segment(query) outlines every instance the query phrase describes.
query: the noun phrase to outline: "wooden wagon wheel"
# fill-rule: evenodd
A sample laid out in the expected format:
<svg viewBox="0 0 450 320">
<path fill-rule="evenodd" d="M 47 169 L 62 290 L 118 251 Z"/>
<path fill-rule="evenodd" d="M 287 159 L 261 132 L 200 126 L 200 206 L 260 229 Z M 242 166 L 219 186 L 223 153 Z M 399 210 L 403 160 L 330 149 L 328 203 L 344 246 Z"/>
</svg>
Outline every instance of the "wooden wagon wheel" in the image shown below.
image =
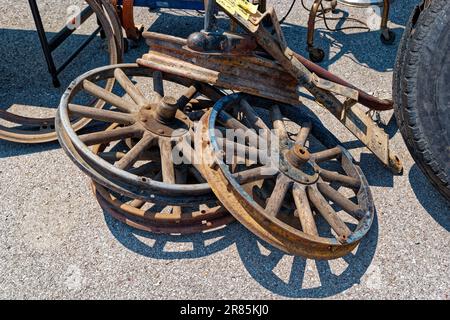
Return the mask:
<svg viewBox="0 0 450 320">
<path fill-rule="evenodd" d="M 116 219 L 134 228 L 153 233 L 184 234 L 190 234 L 218 228 L 233 222 L 234 218 L 216 201 L 211 201 L 210 203 L 189 205 L 188 203 L 183 206 L 168 206 L 151 203 L 142 200 L 129 198 L 121 196 L 107 189 L 96 182 L 92 182 L 92 186 L 94 194 L 102 209 Z M 187 166 L 180 166 L 175 169 L 175 177 L 177 183 L 186 183 L 190 178 L 197 179 L 201 182 L 205 181 L 198 173 Z M 162 181 L 162 173 L 159 165 L 142 167 L 148 170 L 146 176 L 158 181 Z M 92 151 L 96 154 L 103 153 L 107 146 L 103 144 L 94 146 Z M 120 125 L 114 124 L 109 127 L 109 130 L 114 130 Z M 115 162 L 115 157 L 109 157 L 110 162 Z"/>
<path fill-rule="evenodd" d="M 179 77 L 140 67 L 135 64 L 123 64 L 94 69 L 76 79 L 67 90 L 63 97 L 57 114 L 56 127 L 61 145 L 75 163 L 96 182 L 120 194 L 130 198 L 170 205 L 181 206 L 188 204 L 204 204 L 216 200 L 208 184 L 202 180 L 196 161 L 197 153 L 193 148 L 191 137 L 194 129 L 196 112 L 188 111 L 212 106 L 214 101 L 223 95 L 213 87 Z M 70 122 L 72 116 L 79 116 L 110 123 L 117 123 L 121 125 L 113 130 L 101 128 L 95 132 L 77 135 Z M 112 107 L 108 110 L 102 110 L 72 103 L 78 95 L 87 93 L 105 101 Z M 145 77 L 152 80 L 154 89 L 145 96 L 129 78 L 135 76 Z M 115 78 L 127 95 L 121 96 L 103 89 L 95 83 Z M 191 173 L 192 178 L 185 183 L 176 183 L 176 172 L 179 165 L 187 166 Z M 141 170 L 150 170 L 155 167 L 161 171 L 161 182 L 153 176 L 142 174 Z M 109 144 L 108 148 L 97 155 L 91 147 L 99 144 Z M 182 88 L 172 96 L 166 95 L 164 81 L 167 86 Z M 125 142 L 131 139 L 130 149 Z"/>
<path fill-rule="evenodd" d="M 261 99 L 253 101 L 241 94 L 234 94 L 220 99 L 209 114 L 205 115 L 201 121 L 202 127 L 201 143 L 202 151 L 202 171 L 220 201 L 244 226 L 264 240 L 285 252 L 316 259 L 332 259 L 343 256 L 353 250 L 370 228 L 374 214 L 374 207 L 368 184 L 362 172 L 354 163 L 350 155 L 317 119 L 307 116 L 302 109 L 284 105 L 279 106 Z M 227 129 L 238 130 L 247 134 L 245 140 L 231 144 L 222 144 L 219 135 Z M 236 167 L 235 154 L 242 149 L 247 157 L 253 154 L 258 156 Z M 264 121 L 253 106 L 262 107 L 270 121 Z M 250 144 L 251 137 L 258 136 L 257 144 Z M 266 150 L 263 145 L 270 145 Z M 263 160 L 265 155 L 271 156 Z"/>
<path fill-rule="evenodd" d="M 28 116 L 23 116 L 0 110 L 0 118 L 12 123 L 17 124 L 17 126 L 11 127 L 0 125 L 0 139 L 21 143 L 41 143 L 53 141 L 57 139 L 55 128 L 55 118 L 36 118 Z M 107 40 L 109 60 L 109 64 L 116 64 L 122 62 L 123 50 L 123 40 L 122 29 L 117 15 L 114 8 L 108 0 L 85 0 L 93 10 L 105 34 Z M 73 126 L 74 130 L 78 130 L 84 127 L 92 120 L 89 119 L 79 118 L 73 120 Z M 105 102 L 99 99 L 95 99 L 90 102 L 90 106 L 100 109 L 104 106 Z M 114 79 L 110 79 L 104 85 L 105 90 L 110 91 L 114 85 Z"/>
</svg>

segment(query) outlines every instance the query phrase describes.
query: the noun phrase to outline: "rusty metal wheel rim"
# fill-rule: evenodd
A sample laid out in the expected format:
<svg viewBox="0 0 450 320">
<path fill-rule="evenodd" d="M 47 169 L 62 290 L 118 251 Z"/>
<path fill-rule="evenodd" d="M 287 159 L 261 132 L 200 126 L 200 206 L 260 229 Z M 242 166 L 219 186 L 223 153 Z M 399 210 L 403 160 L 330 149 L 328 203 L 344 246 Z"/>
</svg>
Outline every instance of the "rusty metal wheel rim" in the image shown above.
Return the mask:
<svg viewBox="0 0 450 320">
<path fill-rule="evenodd" d="M 55 131 L 55 118 L 36 118 L 17 115 L 6 111 L 0 110 L 0 118 L 12 123 L 29 127 L 29 130 L 16 127 L 8 127 L 0 125 L 0 139 L 6 140 L 19 143 L 43 143 L 57 140 L 57 135 Z M 85 0 L 91 6 L 105 32 L 108 44 L 109 64 L 116 64 L 122 62 L 123 56 L 123 35 L 119 20 L 114 8 L 110 2 L 106 0 L 94 1 L 96 0 Z M 89 119 L 77 119 L 73 124 L 74 130 L 80 130 L 91 122 Z M 101 109 L 105 104 L 102 100 L 92 101 L 92 106 Z M 105 89 L 109 91 L 114 87 L 114 80 L 105 83 Z"/>
<path fill-rule="evenodd" d="M 144 209 L 149 203 L 136 199 L 121 199 L 115 194 L 92 180 L 92 186 L 93 192 L 102 209 L 116 219 L 134 228 L 153 233 L 178 234 L 188 234 L 210 230 L 219 228 L 234 221 L 234 217 L 227 212 L 216 200 L 212 200 L 210 203 L 197 206 L 196 210 L 191 207 L 185 206 L 179 207 L 167 206 L 161 210 L 154 210 L 151 205 L 149 209 Z M 94 154 L 98 154 L 105 150 L 106 145 L 96 145 L 93 149 Z M 116 128 L 119 124 L 114 124 L 109 127 L 110 131 Z"/>
<path fill-rule="evenodd" d="M 188 114 L 180 110 L 180 106 L 190 104 L 198 94 L 206 96 L 216 100 L 222 96 L 220 92 L 210 86 L 182 78 L 140 67 L 135 64 L 123 64 L 94 69 L 78 78 L 72 83 L 63 96 L 57 115 L 57 131 L 62 146 L 73 160 L 93 179 L 102 185 L 123 195 L 151 202 L 159 202 L 173 205 L 187 203 L 205 203 L 214 198 L 208 183 L 184 184 L 173 184 L 169 182 L 173 179 L 173 163 L 171 142 L 173 139 L 168 132 L 170 125 L 174 129 L 184 122 L 189 129 L 182 132 L 176 138 L 177 146 L 183 145 L 183 153 L 195 155 L 194 149 L 184 143 L 190 138 L 193 125 Z M 161 161 L 162 166 L 166 166 L 164 178 L 168 182 L 160 182 L 125 171 L 136 162 L 138 156 L 150 146 L 156 143 L 159 150 L 164 149 L 165 159 L 171 158 L 171 162 Z M 103 159 L 87 146 L 96 144 L 123 140 L 131 137 L 142 139 L 135 147 L 114 165 Z M 69 112 L 86 117 L 91 117 L 108 122 L 120 122 L 122 126 L 111 133 L 106 131 L 78 136 L 70 124 Z M 83 89 L 100 97 L 116 107 L 115 111 L 105 110 L 98 110 L 69 104 L 72 98 Z M 127 76 L 142 76 L 154 79 L 154 92 L 157 97 L 156 101 L 148 101 L 143 95 L 131 82 Z M 106 79 L 116 77 L 121 86 L 130 96 L 133 100 L 126 100 L 98 88 L 93 82 Z M 163 90 L 163 79 L 186 87 L 181 94 L 177 94 L 177 99 L 165 97 Z M 164 122 L 156 133 L 153 127 L 146 127 L 147 121 L 155 125 L 155 116 L 170 117 L 169 122 Z"/>
<path fill-rule="evenodd" d="M 180 219 L 172 218 L 168 212 L 152 212 L 147 216 L 148 211 L 138 208 L 133 205 L 134 200 L 124 202 L 115 197 L 109 190 L 92 181 L 92 186 L 95 197 L 102 208 L 104 210 L 114 218 L 129 226 L 146 232 L 170 234 L 189 234 L 206 231 L 213 230 L 229 224 L 235 221 L 234 217 L 227 212 L 226 210 L 219 206 L 192 212 L 183 212 Z M 192 215 L 192 219 L 183 219 L 184 214 Z"/>
<path fill-rule="evenodd" d="M 218 198 L 235 218 L 261 238 L 286 252 L 316 259 L 334 259 L 345 255 L 355 248 L 361 239 L 369 231 L 374 215 L 374 207 L 368 184 L 361 170 L 354 164 L 350 154 L 338 144 L 337 139 L 316 119 L 303 116 L 300 109 L 285 105 L 279 106 L 269 104 L 265 101 L 240 94 L 233 94 L 218 101 L 211 112 L 202 119 L 202 165 L 204 174 Z M 348 178 L 333 175 L 334 179 L 344 180 L 348 183 L 358 183 L 358 188 L 353 185 L 358 203 L 353 205 L 337 191 L 330 190 L 329 184 L 324 177 L 329 180 L 329 172 L 320 168 L 320 180 L 309 185 L 294 181 L 282 172 L 278 166 L 275 174 L 276 180 L 275 186 L 272 190 L 282 191 L 284 195 L 281 201 L 274 197 L 265 208 L 256 201 L 255 197 L 249 194 L 241 185 L 223 160 L 224 152 L 219 145 L 215 130 L 219 115 L 231 106 L 238 110 L 243 111 L 242 101 L 252 102 L 248 105 L 251 109 L 253 102 L 265 104 L 264 108 L 270 109 L 272 120 L 277 120 L 277 135 L 283 127 L 287 130 L 282 117 L 287 117 L 292 121 L 307 124 L 297 132 L 299 139 L 306 141 L 305 134 L 312 135 L 322 143 L 330 151 L 313 154 L 315 164 L 330 161 L 338 156 L 340 165 Z M 301 227 L 296 228 L 277 217 L 287 193 L 293 194 L 295 185 L 295 207 L 302 218 Z M 345 211 L 352 209 L 352 213 L 357 221 L 357 226 L 352 230 L 340 219 L 336 219 L 337 214 L 327 201 L 331 198 L 345 206 Z M 321 236 L 312 226 L 311 221 L 315 224 L 317 219 L 311 214 L 316 211 L 322 216 L 337 235 L 333 238 Z M 252 122 L 263 121 L 254 111 L 252 116 L 248 110 L 243 112 L 248 118 L 257 119 Z M 275 208 L 276 214 L 268 214 L 266 207 Z M 261 180 L 269 180 L 260 170 Z M 311 202 L 320 207 L 313 208 Z M 309 231 L 302 232 L 306 226 Z M 290 187 L 279 187 L 288 184 Z M 305 202 L 309 207 L 302 206 Z M 283 141 L 280 148 L 282 152 Z M 343 227 L 342 222 L 347 228 Z"/>
</svg>

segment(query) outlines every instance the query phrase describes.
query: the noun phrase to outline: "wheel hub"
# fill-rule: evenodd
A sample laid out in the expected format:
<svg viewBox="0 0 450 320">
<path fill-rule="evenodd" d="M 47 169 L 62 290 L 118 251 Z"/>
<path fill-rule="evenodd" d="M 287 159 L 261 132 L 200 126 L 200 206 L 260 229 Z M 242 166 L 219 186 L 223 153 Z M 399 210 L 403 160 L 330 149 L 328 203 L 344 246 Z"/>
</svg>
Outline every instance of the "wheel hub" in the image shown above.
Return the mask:
<svg viewBox="0 0 450 320">
<path fill-rule="evenodd" d="M 293 146 L 280 150 L 280 164 L 279 168 L 281 172 L 289 178 L 297 182 L 305 185 L 309 185 L 313 184 L 317 182 L 319 178 L 319 173 L 317 169 L 314 164 L 310 161 L 311 155 L 307 148 L 297 144 L 294 144 Z"/>
<path fill-rule="evenodd" d="M 172 97 L 168 96 L 162 98 L 159 102 L 146 105 L 147 106 L 142 107 L 138 113 L 138 119 L 142 126 L 147 130 L 158 136 L 169 137 L 180 137 L 186 134 L 190 128 L 190 123 L 188 117 L 183 113 L 178 111 L 177 100 Z"/>
</svg>

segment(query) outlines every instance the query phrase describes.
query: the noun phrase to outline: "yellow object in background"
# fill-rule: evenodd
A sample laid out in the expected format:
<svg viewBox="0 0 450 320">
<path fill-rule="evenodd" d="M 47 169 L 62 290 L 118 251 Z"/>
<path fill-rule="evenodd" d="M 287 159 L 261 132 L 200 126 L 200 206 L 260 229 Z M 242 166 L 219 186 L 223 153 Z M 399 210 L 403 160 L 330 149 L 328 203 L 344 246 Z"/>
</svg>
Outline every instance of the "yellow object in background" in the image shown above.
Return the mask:
<svg viewBox="0 0 450 320">
<path fill-rule="evenodd" d="M 246 20 L 248 20 L 251 14 L 255 14 L 257 11 L 258 6 L 251 3 L 246 0 L 216 0 L 216 3 L 220 5 L 225 11 L 232 15 L 237 14 Z"/>
</svg>

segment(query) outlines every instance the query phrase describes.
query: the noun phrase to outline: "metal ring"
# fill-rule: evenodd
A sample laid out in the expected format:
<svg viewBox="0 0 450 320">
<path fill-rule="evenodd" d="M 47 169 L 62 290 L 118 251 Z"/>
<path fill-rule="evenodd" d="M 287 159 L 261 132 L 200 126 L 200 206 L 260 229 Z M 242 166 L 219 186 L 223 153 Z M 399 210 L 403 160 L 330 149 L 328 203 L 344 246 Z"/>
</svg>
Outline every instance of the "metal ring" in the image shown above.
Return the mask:
<svg viewBox="0 0 450 320">
<path fill-rule="evenodd" d="M 201 122 L 203 126 L 202 156 L 203 173 L 220 201 L 241 223 L 265 241 L 286 252 L 316 259 L 332 259 L 340 257 L 352 251 L 370 228 L 374 214 L 374 206 L 368 184 L 361 170 L 354 163 L 349 153 L 339 144 L 337 140 L 317 119 L 307 115 L 301 108 L 270 103 L 240 94 L 234 94 L 220 99 L 209 114 L 204 116 Z M 215 130 L 224 111 L 234 112 L 239 111 L 238 118 L 243 122 L 247 118 L 248 129 L 253 128 L 269 127 L 251 106 L 256 105 L 270 111 L 277 133 L 277 138 L 271 138 L 271 144 L 279 138 L 282 146 L 285 142 L 280 138 L 285 135 L 289 137 L 295 136 L 285 124 L 285 117 L 297 125 L 302 125 L 293 144 L 306 143 L 306 136 L 312 136 L 308 149 L 312 150 L 313 141 L 319 142 L 325 150 L 318 149 L 311 153 L 310 162 L 318 169 L 320 180 L 311 185 L 304 184 L 284 174 L 279 163 L 269 166 L 275 173 L 271 175 L 257 167 L 246 168 L 241 172 L 235 172 L 223 159 L 226 155 L 217 136 L 219 130 Z M 351 229 L 330 204 L 330 200 L 348 214 L 352 214 L 352 222 L 357 225 Z M 335 182 L 346 192 L 353 190 L 353 195 L 357 199 L 356 203 L 350 200 L 334 187 Z M 328 162 L 339 167 L 343 173 L 324 169 Z M 249 188 L 248 181 L 258 181 L 258 189 Z M 324 218 L 320 226 L 316 225 L 319 216 Z M 264 195 L 264 188 L 268 189 L 268 195 Z M 285 130 L 284 135 L 279 134 L 280 130 Z"/>
</svg>

